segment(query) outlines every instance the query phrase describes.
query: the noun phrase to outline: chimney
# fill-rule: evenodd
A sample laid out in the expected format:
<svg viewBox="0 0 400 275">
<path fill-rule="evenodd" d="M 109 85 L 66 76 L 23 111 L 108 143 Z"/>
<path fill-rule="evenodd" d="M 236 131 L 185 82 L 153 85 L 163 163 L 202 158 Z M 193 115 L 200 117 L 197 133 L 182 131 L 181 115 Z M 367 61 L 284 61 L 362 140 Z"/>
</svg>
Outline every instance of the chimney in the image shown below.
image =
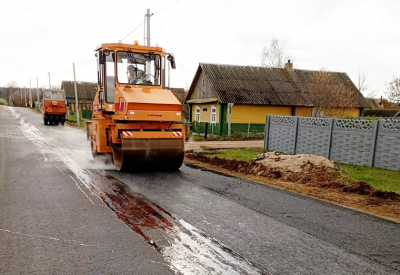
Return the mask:
<svg viewBox="0 0 400 275">
<path fill-rule="evenodd" d="M 293 72 L 293 63 L 289 62 L 291 61 L 289 59 L 287 63 L 286 62 L 284 68 L 289 72 Z"/>
</svg>

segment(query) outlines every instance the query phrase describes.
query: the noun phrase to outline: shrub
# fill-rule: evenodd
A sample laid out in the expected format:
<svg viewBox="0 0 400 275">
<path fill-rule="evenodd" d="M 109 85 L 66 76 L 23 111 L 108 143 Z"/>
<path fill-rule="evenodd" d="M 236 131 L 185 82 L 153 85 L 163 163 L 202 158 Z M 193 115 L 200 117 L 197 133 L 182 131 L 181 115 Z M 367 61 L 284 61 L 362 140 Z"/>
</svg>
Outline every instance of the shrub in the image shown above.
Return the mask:
<svg viewBox="0 0 400 275">
<path fill-rule="evenodd" d="M 0 105 L 8 105 L 8 104 L 7 100 L 6 100 L 2 98 L 0 98 Z"/>
</svg>

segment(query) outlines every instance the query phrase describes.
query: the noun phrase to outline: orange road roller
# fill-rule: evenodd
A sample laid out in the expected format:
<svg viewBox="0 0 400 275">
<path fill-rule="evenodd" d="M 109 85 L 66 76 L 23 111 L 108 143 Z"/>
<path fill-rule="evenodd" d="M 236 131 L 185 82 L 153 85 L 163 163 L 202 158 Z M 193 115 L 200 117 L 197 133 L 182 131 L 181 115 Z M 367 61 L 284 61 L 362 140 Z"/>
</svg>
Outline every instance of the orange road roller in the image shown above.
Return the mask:
<svg viewBox="0 0 400 275">
<path fill-rule="evenodd" d="M 171 63 L 167 66 L 175 69 L 175 60 L 172 54 L 168 54 L 162 47 L 140 46 L 136 40 L 134 45 L 119 43 L 102 44 L 96 48 L 98 85 L 93 103 L 92 121 L 87 122 L 87 136 L 91 143 L 91 148 L 93 157 L 110 154 L 117 170 L 136 170 L 140 167 L 174 170 L 182 165 L 184 157 L 184 144 L 186 133 L 185 125 L 181 123 L 181 103 L 166 86 L 165 75 L 167 61 Z"/>
<path fill-rule="evenodd" d="M 65 115 L 67 112 L 65 101 L 65 90 L 60 90 L 50 89 L 48 90 L 44 90 L 43 94 L 43 98 L 40 105 L 41 111 L 43 117 L 44 125 L 58 125 L 59 123 L 64 126 L 65 120 Z"/>
</svg>

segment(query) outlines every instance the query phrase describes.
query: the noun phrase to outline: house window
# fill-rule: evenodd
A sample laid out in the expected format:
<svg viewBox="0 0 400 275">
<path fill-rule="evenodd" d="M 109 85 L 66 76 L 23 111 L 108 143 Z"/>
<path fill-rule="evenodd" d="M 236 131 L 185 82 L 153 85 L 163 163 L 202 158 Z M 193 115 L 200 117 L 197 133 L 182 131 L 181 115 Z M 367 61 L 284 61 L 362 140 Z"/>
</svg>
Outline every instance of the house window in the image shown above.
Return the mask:
<svg viewBox="0 0 400 275">
<path fill-rule="evenodd" d="M 195 120 L 196 122 L 200 122 L 200 106 L 196 106 L 195 109 Z"/>
<path fill-rule="evenodd" d="M 211 123 L 216 124 L 216 112 L 217 110 L 215 105 L 212 105 L 211 108 Z"/>
</svg>

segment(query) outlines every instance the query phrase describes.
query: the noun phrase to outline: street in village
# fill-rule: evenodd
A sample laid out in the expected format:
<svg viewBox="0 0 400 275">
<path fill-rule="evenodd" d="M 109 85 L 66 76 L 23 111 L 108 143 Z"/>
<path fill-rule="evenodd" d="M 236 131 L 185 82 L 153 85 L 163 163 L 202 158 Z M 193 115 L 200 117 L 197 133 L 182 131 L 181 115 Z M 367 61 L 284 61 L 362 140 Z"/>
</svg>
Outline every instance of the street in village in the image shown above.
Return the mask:
<svg viewBox="0 0 400 275">
<path fill-rule="evenodd" d="M 0 274 L 400 274 L 400 229 L 397 223 L 367 215 L 353 210 L 256 183 L 210 171 L 186 164 L 176 172 L 152 171 L 129 173 L 119 172 L 106 160 L 94 161 L 91 155 L 90 144 L 83 129 L 69 126 L 44 126 L 42 116 L 30 109 L 0 106 Z"/>
</svg>

